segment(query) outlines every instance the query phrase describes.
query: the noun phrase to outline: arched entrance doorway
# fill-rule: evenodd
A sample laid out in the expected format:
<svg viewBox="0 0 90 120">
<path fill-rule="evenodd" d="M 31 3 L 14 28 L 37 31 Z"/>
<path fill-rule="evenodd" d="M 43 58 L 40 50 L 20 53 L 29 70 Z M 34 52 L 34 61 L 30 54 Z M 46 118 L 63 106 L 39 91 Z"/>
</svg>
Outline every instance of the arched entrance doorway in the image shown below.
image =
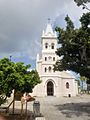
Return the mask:
<svg viewBox="0 0 90 120">
<path fill-rule="evenodd" d="M 54 86 L 53 82 L 49 81 L 47 84 L 47 96 L 53 96 L 54 94 Z"/>
</svg>

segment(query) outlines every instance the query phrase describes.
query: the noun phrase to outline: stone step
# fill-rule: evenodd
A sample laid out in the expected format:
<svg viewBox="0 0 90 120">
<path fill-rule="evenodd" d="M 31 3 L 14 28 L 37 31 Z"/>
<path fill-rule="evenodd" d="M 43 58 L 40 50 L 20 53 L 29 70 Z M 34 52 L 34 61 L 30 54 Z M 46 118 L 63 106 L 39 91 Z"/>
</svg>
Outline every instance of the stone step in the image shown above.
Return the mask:
<svg viewBox="0 0 90 120">
<path fill-rule="evenodd" d="M 36 117 L 35 120 L 45 120 L 45 117 Z"/>
</svg>

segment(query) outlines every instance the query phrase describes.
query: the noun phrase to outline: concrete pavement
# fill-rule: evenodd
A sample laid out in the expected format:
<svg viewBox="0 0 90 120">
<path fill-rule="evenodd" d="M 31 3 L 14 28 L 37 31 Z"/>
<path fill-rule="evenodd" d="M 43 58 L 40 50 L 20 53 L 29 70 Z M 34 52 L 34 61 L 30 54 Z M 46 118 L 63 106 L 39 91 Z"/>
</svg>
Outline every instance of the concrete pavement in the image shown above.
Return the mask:
<svg viewBox="0 0 90 120">
<path fill-rule="evenodd" d="M 80 95 L 82 96 L 73 97 L 67 98 L 69 97 L 63 97 L 57 98 L 52 96 L 44 97 L 45 98 L 36 97 L 36 101 L 39 101 L 40 103 L 40 110 L 41 114 L 45 117 L 45 120 L 77 120 L 75 119 L 82 120 L 90 120 L 90 95 Z M 33 102 L 29 102 L 27 107 L 28 109 L 29 114 L 31 112 L 33 112 Z M 16 101 L 15 105 L 16 111 L 17 113 L 19 109 L 20 111 L 21 105 L 22 104 L 18 101 Z M 25 109 L 25 106 L 24 104 L 24 108 Z M 24 110 L 24 112 L 26 111 Z M 12 109 L 12 106 L 11 107 Z"/>
</svg>

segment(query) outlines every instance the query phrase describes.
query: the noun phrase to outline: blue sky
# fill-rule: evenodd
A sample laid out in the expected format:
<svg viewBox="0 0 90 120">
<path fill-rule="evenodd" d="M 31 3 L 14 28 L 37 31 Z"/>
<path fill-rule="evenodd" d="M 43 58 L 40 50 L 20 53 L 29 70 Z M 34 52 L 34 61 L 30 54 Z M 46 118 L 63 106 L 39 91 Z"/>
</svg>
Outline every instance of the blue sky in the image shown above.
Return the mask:
<svg viewBox="0 0 90 120">
<path fill-rule="evenodd" d="M 80 26 L 79 19 L 83 12 L 87 12 L 86 10 L 82 10 L 82 7 L 77 7 L 77 6 L 74 2 L 74 0 L 50 0 L 0 0 L 0 58 L 12 56 L 12 61 L 19 62 L 17 61 L 21 61 L 25 63 L 26 64 L 31 64 L 32 67 L 30 68 L 35 68 L 36 54 L 40 52 L 41 48 L 41 36 L 43 29 L 45 29 L 47 23 L 47 19 L 50 18 L 51 18 L 52 25 L 55 26 L 57 25 L 61 27 L 65 27 L 65 23 L 64 19 L 67 14 L 69 15 L 75 24 L 75 28 L 76 27 Z M 90 4 L 87 5 L 90 7 Z"/>
</svg>

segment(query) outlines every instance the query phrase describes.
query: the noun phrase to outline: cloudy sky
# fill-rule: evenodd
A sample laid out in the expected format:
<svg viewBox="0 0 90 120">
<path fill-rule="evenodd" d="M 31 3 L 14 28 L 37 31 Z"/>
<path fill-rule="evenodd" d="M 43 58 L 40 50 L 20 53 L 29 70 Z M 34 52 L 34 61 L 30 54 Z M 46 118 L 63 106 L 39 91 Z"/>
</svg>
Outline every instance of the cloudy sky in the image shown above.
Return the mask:
<svg viewBox="0 0 90 120">
<path fill-rule="evenodd" d="M 0 0 L 0 58 L 12 56 L 12 60 L 16 62 L 19 61 L 21 61 L 25 63 L 26 64 L 31 64 L 33 69 L 35 66 L 35 64 L 36 54 L 40 52 L 41 45 L 41 41 L 40 37 L 42 33 L 42 30 L 45 29 L 47 23 L 47 19 L 50 18 L 51 18 L 51 22 L 53 26 L 57 26 L 56 25 L 63 27 L 65 26 L 65 22 L 64 19 L 67 14 L 69 15 L 74 22 L 76 27 L 80 26 L 79 25 L 79 21 L 78 20 L 80 16 L 81 16 L 83 12 L 86 12 L 86 10 L 82 10 L 82 8 L 81 7 L 77 7 L 73 0 Z"/>
</svg>

